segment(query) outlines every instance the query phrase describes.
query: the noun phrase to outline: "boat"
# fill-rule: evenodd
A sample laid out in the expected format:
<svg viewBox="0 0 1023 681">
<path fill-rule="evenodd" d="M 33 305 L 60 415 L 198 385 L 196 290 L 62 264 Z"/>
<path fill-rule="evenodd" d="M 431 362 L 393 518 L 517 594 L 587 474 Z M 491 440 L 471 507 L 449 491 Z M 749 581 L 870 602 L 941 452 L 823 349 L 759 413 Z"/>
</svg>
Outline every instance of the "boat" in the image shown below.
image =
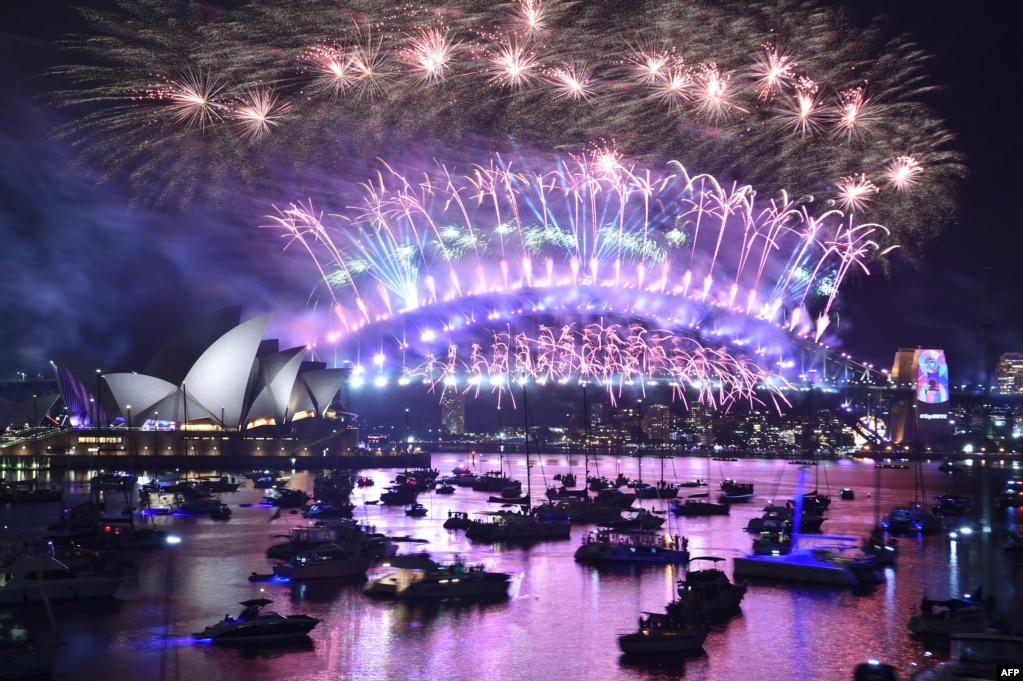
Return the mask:
<svg viewBox="0 0 1023 681">
<path fill-rule="evenodd" d="M 284 486 L 288 483 L 290 479 L 282 476 L 279 472 L 272 472 L 266 471 L 257 474 L 253 479 L 253 487 L 256 489 L 271 489 Z"/>
<path fill-rule="evenodd" d="M 793 549 L 788 553 L 755 554 L 734 559 L 734 572 L 736 576 L 804 583 L 855 587 L 881 583 L 886 580 L 878 563 L 866 558 L 850 558 L 833 549 L 825 548 L 811 549 Z"/>
<path fill-rule="evenodd" d="M 720 484 L 721 494 L 719 500 L 724 503 L 736 503 L 748 501 L 754 496 L 754 483 L 741 483 L 731 479 L 725 479 Z"/>
<path fill-rule="evenodd" d="M 427 516 L 428 510 L 425 506 L 420 503 L 412 503 L 405 511 L 405 515 L 412 517 L 422 517 Z"/>
<path fill-rule="evenodd" d="M 472 491 L 499 492 L 508 484 L 512 482 L 512 479 L 500 471 L 487 471 L 480 475 L 474 477 L 471 483 Z"/>
<path fill-rule="evenodd" d="M 712 515 L 728 515 L 730 512 L 730 505 L 725 503 L 716 503 L 709 500 L 708 494 L 699 494 L 691 495 L 680 503 L 672 504 L 670 508 L 671 512 L 677 516 L 690 517 Z"/>
<path fill-rule="evenodd" d="M 6 482 L 0 486 L 0 499 L 7 499 L 1 503 L 11 502 L 16 503 L 33 503 L 56 502 L 62 501 L 64 494 L 63 487 L 55 484 L 43 487 L 35 478 L 30 480 Z"/>
<path fill-rule="evenodd" d="M 657 534 L 653 532 L 638 530 L 618 530 L 611 528 L 601 528 L 583 537 L 581 546 L 576 550 L 574 557 L 577 562 L 595 564 L 606 563 L 655 564 L 661 565 L 686 563 L 689 559 L 688 538 Z"/>
<path fill-rule="evenodd" d="M 522 497 L 522 483 L 517 480 L 511 480 L 503 485 L 500 490 L 500 494 L 499 498 L 503 499 L 514 500 Z"/>
<path fill-rule="evenodd" d="M 17 558 L 0 572 L 0 605 L 51 601 L 62 601 L 110 597 L 115 593 L 124 581 L 124 576 L 111 576 L 88 572 L 73 572 L 63 563 L 50 555 L 25 555 Z"/>
<path fill-rule="evenodd" d="M 182 500 L 178 494 L 172 493 L 161 493 L 150 491 L 140 492 L 141 508 L 142 513 L 150 515 L 169 515 L 175 513 L 181 505 Z"/>
<path fill-rule="evenodd" d="M 10 629 L 0 632 L 0 680 L 34 678 L 52 673 L 60 647 L 58 642 L 40 644 L 31 637 L 28 630 L 22 624 L 14 624 Z"/>
<path fill-rule="evenodd" d="M 488 496 L 488 502 L 511 506 L 515 505 L 522 506 L 528 506 L 530 503 L 530 499 L 528 495 L 523 495 L 514 497 L 492 496 Z"/>
<path fill-rule="evenodd" d="M 562 499 L 589 499 L 588 489 L 584 488 L 576 489 L 572 489 L 562 486 L 560 487 L 548 487 L 545 492 L 545 496 L 548 500 L 555 501 Z"/>
<path fill-rule="evenodd" d="M 230 519 L 233 513 L 229 505 L 222 503 L 215 509 L 208 513 L 212 519 L 219 520 L 225 520 Z"/>
<path fill-rule="evenodd" d="M 276 507 L 285 509 L 300 508 L 306 507 L 313 499 L 303 490 L 298 490 L 282 488 L 271 488 L 264 498 L 264 502 Z"/>
<path fill-rule="evenodd" d="M 285 540 L 273 544 L 265 550 L 268 557 L 289 562 L 297 552 L 309 550 L 326 543 L 337 543 L 354 554 L 375 558 L 396 550 L 389 538 L 361 525 L 350 519 L 336 519 L 330 522 L 320 522 L 312 525 L 293 527 L 288 535 L 277 535 Z"/>
<path fill-rule="evenodd" d="M 192 515 L 209 515 L 220 511 L 220 507 L 223 505 L 220 499 L 216 497 L 208 497 L 204 498 L 194 497 L 181 503 L 177 508 L 176 513 Z"/>
<path fill-rule="evenodd" d="M 678 487 L 683 488 L 688 488 L 707 487 L 708 483 L 702 479 L 698 478 L 690 481 L 685 481 L 678 484 Z"/>
<path fill-rule="evenodd" d="M 897 561 L 898 553 L 898 541 L 895 537 L 889 536 L 886 538 L 884 532 L 876 529 L 865 541 L 861 548 L 865 554 L 872 555 L 877 563 L 881 566 L 895 566 Z"/>
<path fill-rule="evenodd" d="M 459 529 L 463 530 L 467 529 L 471 521 L 467 512 L 449 510 L 447 519 L 443 522 L 443 529 Z"/>
<path fill-rule="evenodd" d="M 437 494 L 447 495 L 454 494 L 456 490 L 454 486 L 448 483 L 444 483 L 435 490 Z"/>
<path fill-rule="evenodd" d="M 752 547 L 753 555 L 777 555 L 790 553 L 792 549 L 792 537 L 791 522 L 786 522 L 783 526 L 776 528 L 764 529 L 753 538 Z"/>
<path fill-rule="evenodd" d="M 1023 550 L 1023 525 L 1017 525 L 1010 530 L 1003 546 L 1004 550 Z"/>
<path fill-rule="evenodd" d="M 915 502 L 909 505 L 896 507 L 880 522 L 882 529 L 894 534 L 912 534 L 927 535 L 939 533 L 944 529 L 942 519 L 925 511 L 919 503 Z"/>
<path fill-rule="evenodd" d="M 884 469 L 907 470 L 909 467 L 909 465 L 904 463 L 885 461 L 875 463 L 875 468 L 880 469 Z"/>
<path fill-rule="evenodd" d="M 1023 506 L 1023 480 L 1008 480 L 1005 489 L 1000 493 L 996 499 L 996 503 L 999 507 L 1006 508 L 1012 507 L 1017 508 Z"/>
<path fill-rule="evenodd" d="M 978 633 L 986 630 L 986 619 L 982 605 L 970 596 L 941 600 L 932 600 L 925 595 L 921 601 L 920 612 L 910 617 L 906 626 L 913 635 L 948 635 L 954 633 Z"/>
<path fill-rule="evenodd" d="M 677 498 L 680 489 L 675 485 L 662 480 L 655 485 L 653 484 L 641 483 L 634 485 L 633 489 L 638 499 L 672 499 Z"/>
<path fill-rule="evenodd" d="M 274 576 L 295 580 L 330 578 L 344 578 L 364 576 L 371 565 L 371 560 L 354 554 L 335 542 L 327 542 L 309 549 L 297 551 L 287 563 L 273 566 Z"/>
<path fill-rule="evenodd" d="M 933 515 L 941 517 L 955 517 L 967 515 L 970 510 L 970 499 L 961 495 L 953 493 L 948 493 L 934 497 L 932 508 Z"/>
<path fill-rule="evenodd" d="M 528 543 L 536 541 L 570 539 L 571 527 L 570 520 L 545 508 L 535 510 L 531 508 L 529 500 L 531 493 L 531 471 L 533 466 L 530 462 L 528 437 L 525 443 L 526 490 L 524 497 L 526 501 L 522 507 L 522 512 L 484 512 L 485 519 L 473 519 L 466 531 L 465 537 L 473 541 L 494 542 L 519 542 Z M 522 389 L 523 413 L 526 420 L 525 429 L 529 433 L 529 411 L 527 394 L 524 383 Z"/>
<path fill-rule="evenodd" d="M 574 473 L 570 472 L 563 474 L 559 474 L 555 476 L 555 480 L 562 482 L 562 487 L 567 488 L 574 488 L 577 484 L 577 479 Z"/>
<path fill-rule="evenodd" d="M 554 539 L 569 539 L 571 531 L 571 521 L 551 513 L 486 512 L 483 519 L 472 519 L 466 531 L 466 537 L 474 541 L 489 542 L 510 541 L 527 542 Z"/>
<path fill-rule="evenodd" d="M 627 511 L 617 519 L 607 524 L 611 527 L 618 530 L 636 530 L 647 531 L 659 529 L 665 522 L 665 518 L 643 508 L 639 508 L 635 510 Z"/>
<path fill-rule="evenodd" d="M 805 469 L 801 469 L 798 477 L 795 510 L 792 521 L 791 533 L 784 538 L 791 542 L 790 550 L 786 553 L 780 550 L 762 553 L 754 552 L 747 556 L 734 558 L 734 577 L 759 578 L 793 582 L 855 587 L 883 583 L 885 579 L 882 567 L 871 557 L 860 555 L 850 555 L 849 550 L 860 542 L 856 537 L 813 535 L 800 535 L 801 504 L 802 500 L 801 491 L 805 482 Z"/>
<path fill-rule="evenodd" d="M 217 477 L 211 477 L 199 478 L 196 484 L 197 489 L 207 494 L 215 494 L 236 492 L 241 484 L 234 477 L 222 476 Z"/>
<path fill-rule="evenodd" d="M 791 524 L 794 511 L 794 504 L 791 500 L 786 506 L 772 505 L 765 506 L 760 517 L 749 519 L 746 531 L 757 533 L 765 531 L 784 529 L 786 525 Z M 823 523 L 827 518 L 821 514 L 808 510 L 805 506 L 802 511 L 801 524 L 802 531 L 809 532 L 819 532 Z"/>
<path fill-rule="evenodd" d="M 694 570 L 687 570 L 683 578 L 678 580 L 677 587 L 679 602 L 692 611 L 698 613 L 711 623 L 720 622 L 738 613 L 747 588 L 746 582 L 733 583 L 718 565 L 724 562 L 724 558 L 712 556 L 702 556 L 691 558 L 689 565 L 700 564 L 701 568 Z M 710 565 L 706 568 L 696 561 L 709 561 Z"/>
<path fill-rule="evenodd" d="M 624 492 L 616 488 L 608 488 L 597 492 L 593 499 L 594 503 L 604 506 L 612 507 L 624 510 L 631 508 L 636 499 L 635 493 Z"/>
<path fill-rule="evenodd" d="M 108 518 L 97 525 L 90 543 L 94 549 L 119 551 L 138 550 L 142 551 L 168 548 L 178 545 L 181 541 L 180 537 L 155 527 L 136 527 L 133 518 L 122 519 Z"/>
<path fill-rule="evenodd" d="M 1023 660 L 1023 636 L 995 633 L 961 633 L 950 635 L 950 652 L 949 659 L 934 666 L 918 670 L 910 675 L 910 681 L 970 681 L 984 679 L 998 679 L 999 670 L 1018 670 Z M 1003 674 L 1002 678 L 1019 678 L 1018 674 L 1011 676 Z"/>
<path fill-rule="evenodd" d="M 137 484 L 137 478 L 134 474 L 123 472 L 111 472 L 95 475 L 90 480 L 90 492 L 113 491 L 125 491 L 134 492 Z"/>
<path fill-rule="evenodd" d="M 333 519 L 351 519 L 354 512 L 354 507 L 352 504 L 314 503 L 302 512 L 303 517 L 319 521 Z"/>
<path fill-rule="evenodd" d="M 707 625 L 690 623 L 685 610 L 679 602 L 668 603 L 665 613 L 644 613 L 639 619 L 639 626 L 636 632 L 620 635 L 618 639 L 619 647 L 625 655 L 635 655 L 697 654 L 701 651 L 709 631 Z"/>
<path fill-rule="evenodd" d="M 533 512 L 539 514 L 568 521 L 574 524 L 610 525 L 622 518 L 622 510 L 616 505 L 606 505 L 594 499 L 578 497 L 565 497 L 551 500 L 547 503 L 534 507 Z"/>
<path fill-rule="evenodd" d="M 853 681 L 897 681 L 898 675 L 894 666 L 872 659 L 858 665 L 854 670 Z"/>
<path fill-rule="evenodd" d="M 193 633 L 193 639 L 200 641 L 209 641 L 213 643 L 241 645 L 264 643 L 275 643 L 305 639 L 311 630 L 319 624 L 320 620 L 303 614 L 286 616 L 264 609 L 274 601 L 264 598 L 244 601 L 239 604 L 243 606 L 242 612 L 236 617 L 225 616 L 223 620 L 208 626 L 201 632 Z"/>
<path fill-rule="evenodd" d="M 507 597 L 510 580 L 510 574 L 488 571 L 483 564 L 468 566 L 458 555 L 450 564 L 442 564 L 435 561 L 426 553 L 393 556 L 386 564 L 396 571 L 368 582 L 362 589 L 368 596 L 401 600 L 464 599 L 497 599 Z"/>
<path fill-rule="evenodd" d="M 380 503 L 387 505 L 400 505 L 407 506 L 411 504 L 416 503 L 419 491 L 416 487 L 405 484 L 388 487 L 380 496 Z"/>
</svg>

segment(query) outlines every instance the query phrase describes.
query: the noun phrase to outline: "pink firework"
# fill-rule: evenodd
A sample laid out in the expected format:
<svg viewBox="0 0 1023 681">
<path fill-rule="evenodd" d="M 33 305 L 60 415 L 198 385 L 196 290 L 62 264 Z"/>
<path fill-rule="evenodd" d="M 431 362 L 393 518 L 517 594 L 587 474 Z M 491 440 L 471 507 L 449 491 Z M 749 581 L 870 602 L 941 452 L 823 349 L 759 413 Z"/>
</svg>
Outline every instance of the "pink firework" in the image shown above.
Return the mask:
<svg viewBox="0 0 1023 681">
<path fill-rule="evenodd" d="M 272 127 L 280 125 L 291 105 L 287 102 L 278 103 L 272 91 L 254 91 L 246 93 L 237 104 L 231 109 L 232 115 L 239 127 L 244 138 L 250 140 L 258 140 L 265 136 L 270 135 Z"/>
<path fill-rule="evenodd" d="M 890 185 L 899 191 L 906 191 L 912 188 L 917 181 L 919 176 L 923 171 L 923 167 L 917 160 L 910 156 L 904 155 L 896 157 L 886 168 L 884 175 Z"/>
</svg>

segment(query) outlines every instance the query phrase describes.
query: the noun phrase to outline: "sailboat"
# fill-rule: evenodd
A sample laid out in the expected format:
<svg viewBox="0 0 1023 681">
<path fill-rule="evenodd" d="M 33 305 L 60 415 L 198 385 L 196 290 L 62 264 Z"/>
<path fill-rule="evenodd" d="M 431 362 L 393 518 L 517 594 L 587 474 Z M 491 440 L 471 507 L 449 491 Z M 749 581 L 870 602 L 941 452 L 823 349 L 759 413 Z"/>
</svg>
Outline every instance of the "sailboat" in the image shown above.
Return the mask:
<svg viewBox="0 0 1023 681">
<path fill-rule="evenodd" d="M 928 535 L 940 533 L 944 530 L 944 524 L 942 518 L 931 514 L 924 509 L 919 499 L 923 492 L 922 479 L 923 475 L 920 461 L 918 455 L 914 470 L 915 499 L 910 503 L 893 508 L 880 522 L 881 528 L 891 534 L 904 535 Z"/>
<path fill-rule="evenodd" d="M 553 539 L 570 539 L 571 524 L 568 519 L 547 509 L 534 511 L 530 506 L 531 466 L 529 450 L 529 410 L 524 381 L 523 385 L 523 410 L 526 424 L 525 455 L 526 459 L 527 487 L 524 503 L 520 512 L 489 512 L 485 514 L 486 520 L 472 520 L 466 531 L 466 538 L 477 541 L 490 542 L 510 541 L 515 542 L 529 542 Z"/>
<path fill-rule="evenodd" d="M 664 478 L 664 460 L 667 456 L 663 454 L 659 457 L 661 461 L 660 480 L 655 484 L 651 484 L 643 483 L 641 474 L 639 481 L 633 485 L 634 491 L 638 499 L 672 499 L 677 498 L 679 490 L 678 486 L 672 483 L 668 483 Z"/>
<path fill-rule="evenodd" d="M 726 503 L 716 503 L 710 500 L 710 492 L 703 492 L 689 495 L 683 501 L 671 505 L 670 509 L 675 515 L 688 517 L 712 515 L 728 515 L 730 511 L 730 505 Z M 711 458 L 708 453 L 707 464 L 707 480 L 710 479 Z"/>
<path fill-rule="evenodd" d="M 876 561 L 871 558 L 848 557 L 846 549 L 854 548 L 858 541 L 856 537 L 833 536 L 803 536 L 799 534 L 802 511 L 802 493 L 805 481 L 805 469 L 801 467 L 798 479 L 790 542 L 791 546 L 790 552 L 754 553 L 747 556 L 734 558 L 734 577 L 761 578 L 803 583 L 824 584 L 838 586 L 861 586 L 885 582 L 884 573 Z M 808 548 L 799 546 L 799 541 L 812 540 L 818 545 Z M 828 541 L 828 545 L 820 544 Z"/>
</svg>

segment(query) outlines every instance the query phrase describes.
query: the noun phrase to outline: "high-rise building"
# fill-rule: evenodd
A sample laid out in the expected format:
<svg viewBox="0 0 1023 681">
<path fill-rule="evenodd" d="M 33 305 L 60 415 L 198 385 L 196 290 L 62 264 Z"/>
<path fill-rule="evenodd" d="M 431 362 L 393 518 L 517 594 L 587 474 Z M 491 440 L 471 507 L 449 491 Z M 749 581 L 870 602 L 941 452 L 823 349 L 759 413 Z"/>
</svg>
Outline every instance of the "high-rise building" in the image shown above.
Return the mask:
<svg viewBox="0 0 1023 681">
<path fill-rule="evenodd" d="M 642 422 L 642 428 L 647 440 L 653 443 L 664 443 L 669 440 L 669 436 L 672 431 L 672 416 L 669 406 L 662 404 L 653 404 L 648 407 L 643 415 Z"/>
<path fill-rule="evenodd" d="M 996 369 L 996 380 L 999 394 L 1008 395 L 1023 394 L 1023 353 L 1005 353 L 1000 356 Z"/>
<path fill-rule="evenodd" d="M 951 435 L 949 420 L 949 393 L 948 368 L 943 349 L 900 349 L 896 354 L 891 377 L 899 395 L 890 405 L 890 419 L 888 431 L 894 443 L 910 443 L 920 446 L 946 446 Z"/>
<path fill-rule="evenodd" d="M 465 395 L 457 390 L 446 390 L 441 400 L 441 422 L 447 429 L 450 434 L 463 434 L 465 431 Z"/>
</svg>

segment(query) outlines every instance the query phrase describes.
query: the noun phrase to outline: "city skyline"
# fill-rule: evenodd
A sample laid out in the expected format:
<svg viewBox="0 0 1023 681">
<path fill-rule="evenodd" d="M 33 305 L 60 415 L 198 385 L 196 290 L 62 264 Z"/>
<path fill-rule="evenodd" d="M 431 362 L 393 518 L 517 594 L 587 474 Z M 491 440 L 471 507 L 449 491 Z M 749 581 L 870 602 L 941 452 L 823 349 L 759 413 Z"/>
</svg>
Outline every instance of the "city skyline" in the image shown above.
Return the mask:
<svg viewBox="0 0 1023 681">
<path fill-rule="evenodd" d="M 146 354 L 147 330 L 163 325 L 167 333 L 211 303 L 234 304 L 243 294 L 259 306 L 289 317 L 287 334 L 313 336 L 325 313 L 319 308 L 307 309 L 308 283 L 302 288 L 295 258 L 282 258 L 276 236 L 238 224 L 238 205 L 223 218 L 204 212 L 200 217 L 157 210 L 138 202 L 115 180 L 96 188 L 93 174 L 74 169 L 75 153 L 48 137 L 64 116 L 48 108 L 35 112 L 38 101 L 28 97 L 53 86 L 37 79 L 38 68 L 59 62 L 50 40 L 76 24 L 72 17 L 51 6 L 60 20 L 50 26 L 32 25 L 33 15 L 14 14 L 14 31 L 3 34 L 16 90 L 27 95 L 5 103 L 5 143 L 3 227 L 19 246 L 4 267 L 16 274 L 12 323 L 3 340 L 7 373 L 41 368 L 58 343 L 45 337 L 52 335 L 95 356 L 104 350 L 107 361 Z M 953 30 L 927 17 L 923 3 L 906 3 L 895 9 L 873 2 L 859 7 L 859 14 L 889 9 L 894 29 L 911 31 L 924 49 L 936 55 L 928 73 L 947 93 L 938 97 L 937 111 L 949 118 L 951 131 L 962 139 L 972 177 L 964 183 L 961 217 L 937 240 L 914 273 L 898 255 L 890 259 L 891 280 L 879 274 L 847 284 L 839 298 L 839 315 L 833 328 L 841 350 L 884 367 L 898 347 L 944 347 L 955 384 L 982 380 L 1002 352 L 1018 351 L 1023 340 L 1014 325 L 1020 319 L 1004 265 L 1008 253 L 988 243 L 1011 218 L 1001 186 L 1013 184 L 1013 167 L 1000 164 L 1000 155 L 1011 157 L 1007 145 L 994 152 L 988 143 L 998 129 L 998 117 L 1012 110 L 984 103 L 979 97 L 1004 98 L 1004 92 L 969 81 L 980 71 L 996 72 L 1007 63 L 993 58 L 980 69 L 978 49 L 1003 50 L 994 39 L 978 42 L 981 32 L 961 36 L 973 49 L 953 51 L 943 42 Z M 129 270 L 120 253 L 142 263 L 150 280 L 104 285 L 104 272 Z M 993 5 L 966 18 L 965 28 L 990 29 L 995 25 Z M 196 218 L 209 225 L 201 241 L 186 239 L 181 227 Z M 49 239 L 26 238 L 35 223 L 41 223 Z M 41 151 L 32 164 L 21 163 L 31 145 Z M 40 211 L 31 190 L 46 198 L 49 211 Z M 993 355 L 985 363 L 984 340 L 989 334 Z M 254 196 L 248 210 L 268 212 Z M 985 329 L 984 308 L 989 307 L 989 329 Z M 321 360 L 331 350 L 318 347 Z M 37 322 L 44 315 L 50 326 Z"/>
</svg>

